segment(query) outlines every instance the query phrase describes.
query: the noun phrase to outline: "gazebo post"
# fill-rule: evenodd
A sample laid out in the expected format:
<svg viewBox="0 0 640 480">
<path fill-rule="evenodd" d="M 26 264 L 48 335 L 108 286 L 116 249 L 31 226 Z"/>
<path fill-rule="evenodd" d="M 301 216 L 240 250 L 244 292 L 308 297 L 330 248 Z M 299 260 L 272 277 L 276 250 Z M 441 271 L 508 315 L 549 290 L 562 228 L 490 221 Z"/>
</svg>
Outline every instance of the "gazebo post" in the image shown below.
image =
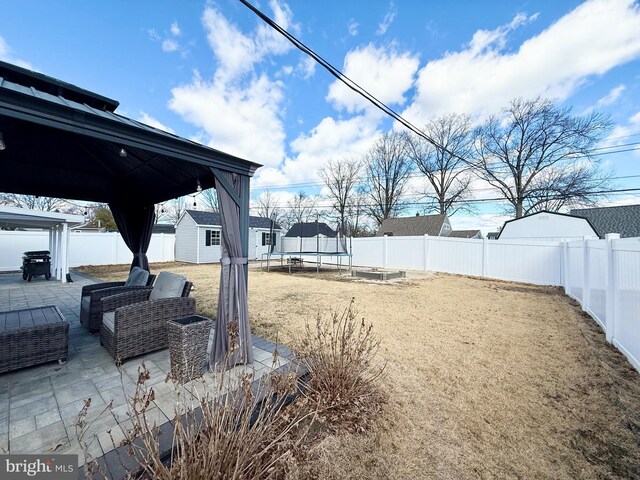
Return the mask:
<svg viewBox="0 0 640 480">
<path fill-rule="evenodd" d="M 248 258 L 249 246 L 249 215 L 250 193 L 250 177 L 243 175 L 240 177 L 241 185 L 241 191 L 239 208 L 240 218 L 240 230 L 242 249 L 242 254 L 244 258 Z M 248 265 L 246 262 L 243 266 L 245 277 L 245 284 L 248 292 Z"/>
</svg>

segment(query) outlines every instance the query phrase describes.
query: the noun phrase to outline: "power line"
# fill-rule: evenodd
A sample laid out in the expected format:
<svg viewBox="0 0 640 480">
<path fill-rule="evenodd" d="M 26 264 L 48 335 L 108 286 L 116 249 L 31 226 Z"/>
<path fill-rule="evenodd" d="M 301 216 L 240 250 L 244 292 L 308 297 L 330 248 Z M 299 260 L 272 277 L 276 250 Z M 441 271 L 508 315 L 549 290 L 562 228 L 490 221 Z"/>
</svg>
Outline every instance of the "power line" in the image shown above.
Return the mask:
<svg viewBox="0 0 640 480">
<path fill-rule="evenodd" d="M 627 189 L 604 190 L 592 192 L 591 191 L 590 196 L 601 195 L 611 195 L 615 196 L 619 195 L 636 194 L 633 192 L 640 192 L 640 188 L 629 188 Z M 476 203 L 499 202 L 510 201 L 505 197 L 495 197 L 493 198 L 488 198 L 461 200 L 454 200 L 450 203 Z M 438 202 L 430 201 L 402 202 L 402 206 L 433 206 Z M 316 204 L 314 208 L 319 209 L 329 209 L 335 206 L 332 204 Z M 567 198 L 563 195 L 551 195 L 545 198 L 547 200 L 559 200 Z M 288 206 L 282 207 L 278 206 L 273 208 L 279 210 L 296 210 L 297 207 Z M 377 207 L 379 204 L 366 203 L 364 204 L 359 204 L 358 207 L 362 208 L 373 207 Z M 251 210 L 258 210 L 261 208 L 258 204 L 250 207 Z"/>
</svg>

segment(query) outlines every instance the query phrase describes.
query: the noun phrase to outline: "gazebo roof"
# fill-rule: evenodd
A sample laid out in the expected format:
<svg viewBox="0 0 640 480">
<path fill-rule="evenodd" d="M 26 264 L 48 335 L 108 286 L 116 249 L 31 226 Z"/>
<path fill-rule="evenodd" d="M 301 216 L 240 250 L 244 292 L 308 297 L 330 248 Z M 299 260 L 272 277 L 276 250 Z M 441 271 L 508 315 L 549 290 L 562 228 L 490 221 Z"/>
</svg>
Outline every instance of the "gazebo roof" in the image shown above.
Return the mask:
<svg viewBox="0 0 640 480">
<path fill-rule="evenodd" d="M 49 212 L 31 209 L 12 207 L 0 206 L 0 226 L 18 227 L 25 228 L 49 228 L 64 223 L 75 225 L 79 225 L 84 223 L 85 219 L 83 215 L 76 215 L 53 212 Z"/>
<path fill-rule="evenodd" d="M 203 189 L 214 187 L 213 168 L 251 177 L 259 165 L 152 127 L 114 112 L 118 102 L 50 77 L 0 61 L 0 135 L 6 147 L 0 151 L 0 192 L 40 195 L 109 203 L 131 199 L 138 203 L 157 203 L 195 192 L 198 180 Z"/>
</svg>

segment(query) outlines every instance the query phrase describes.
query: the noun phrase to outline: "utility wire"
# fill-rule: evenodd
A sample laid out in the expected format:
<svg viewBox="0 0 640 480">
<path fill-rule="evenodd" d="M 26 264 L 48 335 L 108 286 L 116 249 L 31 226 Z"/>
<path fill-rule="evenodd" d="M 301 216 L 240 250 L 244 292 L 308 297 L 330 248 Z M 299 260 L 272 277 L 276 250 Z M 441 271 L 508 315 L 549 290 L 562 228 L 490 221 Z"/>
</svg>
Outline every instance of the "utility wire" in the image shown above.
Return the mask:
<svg viewBox="0 0 640 480">
<path fill-rule="evenodd" d="M 589 195 L 617 195 L 636 194 L 633 192 L 640 192 L 640 188 L 627 188 L 629 189 L 604 190 L 593 192 Z M 497 197 L 493 198 L 488 198 L 461 200 L 452 200 L 451 203 L 475 203 L 498 202 L 509 201 L 509 199 L 505 197 Z M 430 201 L 402 202 L 402 206 L 414 206 L 433 205 L 438 202 Z M 567 196 L 558 194 L 545 197 L 548 201 L 565 199 Z M 333 208 L 333 203 L 331 204 L 316 204 L 315 209 L 329 208 Z M 358 205 L 359 208 L 380 206 L 376 203 L 364 203 Z M 297 207 L 288 206 L 282 207 L 273 207 L 278 210 L 296 210 Z M 256 205 L 250 207 L 251 210 L 260 210 L 262 206 Z"/>
</svg>

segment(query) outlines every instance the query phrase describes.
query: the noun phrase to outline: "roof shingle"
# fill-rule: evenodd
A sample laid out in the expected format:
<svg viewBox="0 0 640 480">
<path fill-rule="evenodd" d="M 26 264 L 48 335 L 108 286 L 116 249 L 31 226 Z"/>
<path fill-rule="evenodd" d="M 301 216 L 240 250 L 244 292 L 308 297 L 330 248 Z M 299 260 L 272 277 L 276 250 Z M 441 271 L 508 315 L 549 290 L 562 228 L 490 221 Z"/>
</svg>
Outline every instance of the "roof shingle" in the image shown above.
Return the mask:
<svg viewBox="0 0 640 480">
<path fill-rule="evenodd" d="M 600 237 L 604 237 L 607 233 L 619 233 L 621 238 L 640 237 L 640 205 L 629 205 L 625 206 L 603 207 L 571 210 L 571 214 L 582 217 L 587 218 L 593 226 Z"/>
<path fill-rule="evenodd" d="M 198 225 L 221 225 L 220 213 L 192 210 L 187 210 L 186 213 L 188 213 Z M 267 229 L 271 228 L 271 219 L 255 216 L 249 216 L 249 228 L 263 228 Z M 281 226 L 276 223 L 273 228 L 276 230 L 281 230 Z"/>
<path fill-rule="evenodd" d="M 390 218 L 383 220 L 375 236 L 393 235 L 396 236 L 419 236 L 423 235 L 436 236 L 440 235 L 446 215 L 438 214 L 436 215 Z"/>
</svg>

